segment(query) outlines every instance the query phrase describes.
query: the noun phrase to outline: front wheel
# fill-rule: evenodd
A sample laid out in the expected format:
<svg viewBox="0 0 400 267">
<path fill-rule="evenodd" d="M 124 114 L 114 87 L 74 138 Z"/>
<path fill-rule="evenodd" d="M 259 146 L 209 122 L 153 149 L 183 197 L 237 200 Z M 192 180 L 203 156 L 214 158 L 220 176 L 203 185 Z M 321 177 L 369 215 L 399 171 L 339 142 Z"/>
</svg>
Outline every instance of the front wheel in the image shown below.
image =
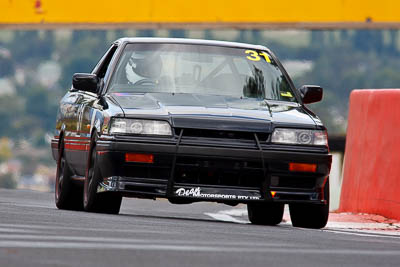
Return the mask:
<svg viewBox="0 0 400 267">
<path fill-rule="evenodd" d="M 82 189 L 72 183 L 71 179 L 72 173 L 67 163 L 64 145 L 64 141 L 62 139 L 61 141 L 58 154 L 56 179 L 55 184 L 55 203 L 58 209 L 77 210 L 83 210 L 82 201 Z"/>
<path fill-rule="evenodd" d="M 83 205 L 85 211 L 102 213 L 113 214 L 117 214 L 119 213 L 122 200 L 122 196 L 111 193 L 104 192 L 99 194 L 97 192 L 97 188 L 102 178 L 99 169 L 97 165 L 97 154 L 95 141 L 93 139 L 90 152 L 88 160 L 83 193 Z"/>
<path fill-rule="evenodd" d="M 261 225 L 276 225 L 280 223 L 283 219 L 284 207 L 284 203 L 250 203 L 247 205 L 248 213 L 248 217 L 251 223 Z"/>
<path fill-rule="evenodd" d="M 328 203 L 324 204 L 317 205 L 319 204 L 303 204 L 295 203 L 289 204 L 290 215 L 293 226 L 298 227 L 306 228 L 319 229 L 325 227 L 328 221 L 329 213 L 329 180 L 325 183 L 324 192 L 324 196 Z"/>
</svg>

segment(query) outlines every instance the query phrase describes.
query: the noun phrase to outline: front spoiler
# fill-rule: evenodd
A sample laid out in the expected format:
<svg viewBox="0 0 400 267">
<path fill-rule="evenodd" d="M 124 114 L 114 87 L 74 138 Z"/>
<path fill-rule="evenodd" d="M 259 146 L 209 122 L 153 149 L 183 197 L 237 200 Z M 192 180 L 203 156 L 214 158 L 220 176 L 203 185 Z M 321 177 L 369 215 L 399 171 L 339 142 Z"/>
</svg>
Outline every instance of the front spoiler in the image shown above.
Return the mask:
<svg viewBox="0 0 400 267">
<path fill-rule="evenodd" d="M 327 202 L 323 193 L 324 186 L 329 174 L 332 156 L 327 153 L 312 151 L 313 148 L 285 147 L 270 146 L 266 147 L 257 142 L 254 147 L 241 148 L 235 147 L 210 146 L 205 143 L 195 145 L 182 141 L 180 136 L 178 140 L 170 143 L 140 139 L 140 143 L 134 139 L 128 140 L 98 140 L 97 145 L 98 161 L 101 173 L 104 178 L 98 187 L 98 192 L 118 192 L 127 197 L 161 198 L 189 200 L 193 202 L 200 201 L 213 201 L 225 203 L 242 203 L 258 201 L 309 203 L 323 204 Z M 230 159 L 237 161 L 249 161 L 261 163 L 264 174 L 264 185 L 256 187 L 245 187 L 203 184 L 184 184 L 175 180 L 175 169 L 177 158 L 191 158 L 207 158 Z M 154 154 L 155 160 L 159 157 L 169 158 L 168 169 L 168 175 L 160 177 L 133 177 L 128 173 L 122 171 L 122 166 L 126 165 L 124 155 L 128 153 L 147 153 Z M 311 176 L 316 178 L 316 184 L 314 188 L 293 188 L 277 187 L 271 183 L 271 178 L 290 176 Z M 312 163 L 317 164 L 317 172 L 312 174 L 296 173 L 289 173 L 286 166 L 289 162 Z M 160 166 L 155 161 L 153 167 Z M 276 192 L 272 198 L 271 191 Z"/>
<path fill-rule="evenodd" d="M 215 187 L 202 185 L 174 184 L 172 192 L 172 196 L 167 194 L 166 183 L 155 184 L 157 183 L 144 183 L 139 179 L 116 176 L 104 178 L 97 188 L 97 193 L 110 192 L 117 192 L 126 197 L 162 198 L 187 200 L 189 202 L 198 202 L 203 201 L 229 203 L 267 202 L 302 203 L 325 204 L 328 202 L 324 198 L 322 188 L 319 192 L 311 191 L 274 191 L 275 194 L 273 198 L 270 191 L 262 193 L 260 189 L 255 188 L 225 187 Z M 142 192 L 140 188 L 146 188 Z"/>
</svg>

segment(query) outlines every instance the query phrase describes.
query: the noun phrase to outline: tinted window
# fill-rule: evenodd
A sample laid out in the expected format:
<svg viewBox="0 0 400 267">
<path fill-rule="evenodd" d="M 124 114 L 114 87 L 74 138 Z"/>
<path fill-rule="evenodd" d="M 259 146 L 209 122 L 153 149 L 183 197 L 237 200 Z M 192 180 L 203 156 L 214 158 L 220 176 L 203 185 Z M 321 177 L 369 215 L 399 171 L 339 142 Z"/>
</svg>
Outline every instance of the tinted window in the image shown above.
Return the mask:
<svg viewBox="0 0 400 267">
<path fill-rule="evenodd" d="M 215 46 L 176 44 L 128 44 L 125 49 L 119 62 L 110 85 L 110 92 L 134 92 L 141 93 L 152 92 L 183 93 L 240 97 L 289 101 L 296 101 L 288 82 L 277 64 L 268 52 L 256 50 Z"/>
</svg>

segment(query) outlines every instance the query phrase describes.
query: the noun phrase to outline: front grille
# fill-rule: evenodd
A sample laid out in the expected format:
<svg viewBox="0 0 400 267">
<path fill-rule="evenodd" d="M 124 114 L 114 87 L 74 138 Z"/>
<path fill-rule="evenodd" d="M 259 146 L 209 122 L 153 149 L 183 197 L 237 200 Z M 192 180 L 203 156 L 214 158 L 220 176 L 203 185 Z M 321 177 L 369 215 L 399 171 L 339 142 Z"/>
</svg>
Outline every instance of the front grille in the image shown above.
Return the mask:
<svg viewBox="0 0 400 267">
<path fill-rule="evenodd" d="M 178 157 L 177 160 L 175 170 L 175 183 L 220 186 L 254 188 L 260 189 L 264 180 L 264 175 L 261 163 L 256 162 L 226 159 L 205 158 L 185 157 Z"/>
<path fill-rule="evenodd" d="M 215 130 L 201 129 L 191 129 L 185 128 L 183 134 L 182 138 L 189 137 L 200 138 L 219 139 L 223 139 L 244 140 L 248 140 L 255 141 L 254 133 L 253 132 L 231 131 Z M 258 138 L 261 140 L 267 140 L 269 134 L 265 133 L 257 133 Z M 175 135 L 179 136 L 180 132 L 181 132 L 182 128 L 175 128 Z"/>
</svg>

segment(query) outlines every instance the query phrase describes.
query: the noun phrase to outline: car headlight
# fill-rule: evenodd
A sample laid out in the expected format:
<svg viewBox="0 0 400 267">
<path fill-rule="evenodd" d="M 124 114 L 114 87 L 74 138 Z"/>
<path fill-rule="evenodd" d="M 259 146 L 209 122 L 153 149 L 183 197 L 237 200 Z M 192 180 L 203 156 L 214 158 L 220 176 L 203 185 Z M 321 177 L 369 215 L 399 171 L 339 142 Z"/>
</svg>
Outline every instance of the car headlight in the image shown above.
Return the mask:
<svg viewBox="0 0 400 267">
<path fill-rule="evenodd" d="M 109 133 L 112 134 L 125 134 L 148 135 L 158 135 L 171 136 L 172 132 L 170 124 L 166 121 L 150 120 L 128 119 L 114 118 L 111 122 Z"/>
<path fill-rule="evenodd" d="M 327 146 L 328 144 L 327 135 L 326 131 L 316 130 L 291 129 L 288 128 L 276 128 L 272 134 L 271 141 L 272 143 L 287 144 L 308 145 Z"/>
</svg>

